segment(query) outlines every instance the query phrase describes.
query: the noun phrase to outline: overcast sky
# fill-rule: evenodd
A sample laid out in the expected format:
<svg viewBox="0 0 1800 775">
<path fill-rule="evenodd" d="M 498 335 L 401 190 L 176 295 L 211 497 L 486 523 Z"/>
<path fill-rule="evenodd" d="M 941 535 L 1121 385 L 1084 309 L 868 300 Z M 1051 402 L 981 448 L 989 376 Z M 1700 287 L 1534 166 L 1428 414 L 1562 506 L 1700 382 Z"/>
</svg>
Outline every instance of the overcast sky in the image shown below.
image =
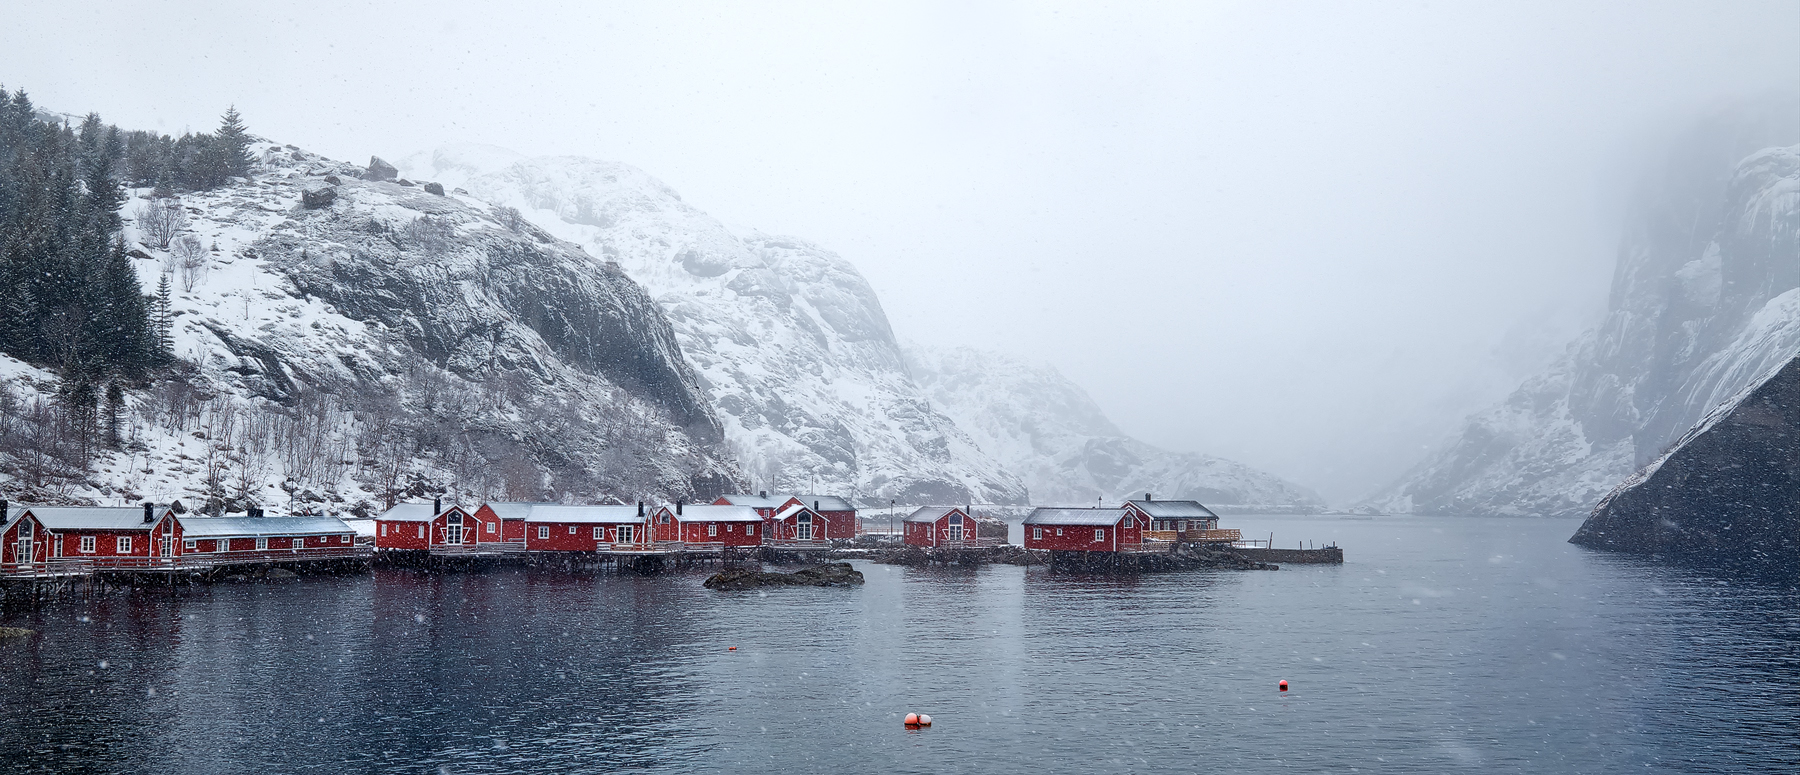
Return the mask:
<svg viewBox="0 0 1800 775">
<path fill-rule="evenodd" d="M 803 236 L 849 257 L 874 284 L 900 337 L 928 344 L 972 344 L 1050 361 L 1090 391 L 1123 430 L 1168 448 L 1222 454 L 1276 472 L 1343 502 L 1388 482 L 1458 427 L 1460 417 L 1503 396 L 1602 311 L 1628 187 L 1662 143 L 1695 116 L 1733 100 L 1800 93 L 1800 3 L 1347 3 L 1003 4 L 510 3 L 247 3 L 11 4 L 0 37 L 0 84 L 28 90 L 40 105 L 141 128 L 209 130 L 233 102 L 256 133 L 357 163 L 454 142 L 488 142 L 531 154 L 578 154 L 629 162 L 663 179 L 693 204 L 734 225 Z"/>
</svg>

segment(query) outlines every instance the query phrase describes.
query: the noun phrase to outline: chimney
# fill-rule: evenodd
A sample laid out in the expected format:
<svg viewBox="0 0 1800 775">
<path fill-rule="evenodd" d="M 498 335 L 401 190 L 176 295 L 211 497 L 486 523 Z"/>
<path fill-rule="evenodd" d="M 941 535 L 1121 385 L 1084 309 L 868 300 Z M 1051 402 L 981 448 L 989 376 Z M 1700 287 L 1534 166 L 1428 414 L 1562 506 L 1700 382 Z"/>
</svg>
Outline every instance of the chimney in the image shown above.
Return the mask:
<svg viewBox="0 0 1800 775">
<path fill-rule="evenodd" d="M 433 517 L 434 517 L 442 512 L 441 505 L 441 499 L 434 498 L 433 503 Z"/>
<path fill-rule="evenodd" d="M 641 518 L 641 517 L 645 516 L 645 505 L 643 501 L 637 501 L 637 516 Z"/>
<path fill-rule="evenodd" d="M 815 500 L 813 503 L 813 509 L 816 513 L 819 509 L 819 501 Z"/>
<path fill-rule="evenodd" d="M 767 491 L 759 491 L 759 497 L 762 498 L 767 498 Z"/>
<path fill-rule="evenodd" d="M 676 506 L 676 513 L 679 517 L 683 512 L 683 501 L 677 499 Z"/>
<path fill-rule="evenodd" d="M 9 505 L 8 500 L 0 499 L 0 524 L 4 524 L 6 522 L 9 515 Z"/>
<path fill-rule="evenodd" d="M 1145 501 L 1152 501 L 1153 499 L 1152 493 L 1147 492 L 1144 497 Z"/>
<path fill-rule="evenodd" d="M 147 524 L 154 522 L 154 505 L 150 502 L 143 502 L 143 522 Z"/>
</svg>

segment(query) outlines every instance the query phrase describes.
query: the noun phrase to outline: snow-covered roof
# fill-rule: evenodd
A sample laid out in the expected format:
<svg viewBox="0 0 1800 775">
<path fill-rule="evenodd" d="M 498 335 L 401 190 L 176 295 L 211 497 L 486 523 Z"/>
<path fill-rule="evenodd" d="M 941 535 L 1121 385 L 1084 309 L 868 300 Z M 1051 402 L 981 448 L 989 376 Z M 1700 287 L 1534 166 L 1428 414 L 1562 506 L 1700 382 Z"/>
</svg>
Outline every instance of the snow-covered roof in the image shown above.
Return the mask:
<svg viewBox="0 0 1800 775">
<path fill-rule="evenodd" d="M 781 511 L 774 515 L 773 519 L 777 521 L 782 521 L 803 511 L 816 513 L 810 506 L 803 504 L 795 504 Z"/>
<path fill-rule="evenodd" d="M 527 519 L 533 508 L 538 506 L 553 505 L 557 504 L 530 502 L 488 502 L 484 504 L 503 520 L 523 520 Z"/>
<path fill-rule="evenodd" d="M 526 518 L 526 522 L 583 523 L 635 523 L 644 522 L 647 518 L 638 513 L 638 507 L 633 505 L 589 506 L 535 505 Z"/>
<path fill-rule="evenodd" d="M 288 517 L 181 517 L 179 521 L 185 538 L 230 537 L 256 537 L 354 533 L 354 529 L 339 518 L 324 516 L 292 516 Z"/>
<path fill-rule="evenodd" d="M 140 506 L 127 507 L 27 507 L 21 513 L 29 512 L 47 530 L 147 530 L 151 524 L 144 521 L 144 509 Z M 156 507 L 154 514 L 158 520 L 169 511 L 167 507 Z"/>
<path fill-rule="evenodd" d="M 372 538 L 376 537 L 376 526 L 374 518 L 364 519 L 351 518 L 342 520 L 358 537 L 365 538 Z"/>
<path fill-rule="evenodd" d="M 1109 526 L 1118 523 L 1126 514 L 1126 510 L 1122 508 L 1061 508 L 1041 507 L 1035 509 L 1023 522 L 1028 525 L 1080 525 Z"/>
<path fill-rule="evenodd" d="M 401 503 L 396 505 L 376 518 L 384 521 L 406 521 L 427 522 L 431 521 L 439 514 L 453 510 L 458 510 L 468 515 L 471 511 L 460 506 L 452 505 L 442 507 L 442 511 L 434 513 L 432 504 L 412 503 Z"/>
<path fill-rule="evenodd" d="M 958 507 L 932 506 L 924 506 L 916 510 L 904 518 L 903 522 L 932 523 L 953 512 L 962 513 L 962 509 Z"/>
<path fill-rule="evenodd" d="M 853 511 L 857 508 L 845 499 L 837 496 L 813 494 L 809 495 L 798 495 L 792 496 L 818 511 Z"/>
<path fill-rule="evenodd" d="M 761 522 L 762 518 L 753 507 L 734 505 L 701 505 L 685 505 L 681 514 L 677 515 L 678 519 L 685 522 Z"/>
<path fill-rule="evenodd" d="M 755 508 L 777 508 L 789 500 L 791 496 L 778 495 L 774 496 L 743 494 L 733 494 L 721 496 L 731 505 L 744 506 Z"/>
<path fill-rule="evenodd" d="M 1134 500 L 1127 501 L 1150 517 L 1161 519 L 1173 519 L 1193 518 L 1216 519 L 1217 515 L 1198 502 L 1191 500 Z"/>
</svg>

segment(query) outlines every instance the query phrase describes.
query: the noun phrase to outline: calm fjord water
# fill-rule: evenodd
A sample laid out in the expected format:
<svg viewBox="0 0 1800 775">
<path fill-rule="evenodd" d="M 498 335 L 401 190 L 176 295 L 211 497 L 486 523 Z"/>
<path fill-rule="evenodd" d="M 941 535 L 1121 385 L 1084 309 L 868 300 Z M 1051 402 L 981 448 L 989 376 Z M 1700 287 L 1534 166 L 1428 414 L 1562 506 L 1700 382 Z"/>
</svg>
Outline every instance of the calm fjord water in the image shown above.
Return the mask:
<svg viewBox="0 0 1800 775">
<path fill-rule="evenodd" d="M 5 624 L 41 630 L 33 639 L 0 641 L 0 763 L 17 772 L 799 772 L 1537 772 L 1798 771 L 1800 755 L 1800 598 L 1791 583 L 1727 577 L 1582 550 L 1564 543 L 1577 524 L 1565 520 L 1255 517 L 1230 522 L 1288 545 L 1303 537 L 1346 546 L 1346 566 L 1113 577 L 1051 575 L 1042 569 L 916 570 L 860 563 L 866 587 L 720 594 L 700 587 L 703 572 L 644 577 L 513 571 L 433 576 L 404 572 L 97 598 L 6 617 Z M 908 733 L 899 722 L 907 710 L 933 714 L 935 728 Z"/>
</svg>

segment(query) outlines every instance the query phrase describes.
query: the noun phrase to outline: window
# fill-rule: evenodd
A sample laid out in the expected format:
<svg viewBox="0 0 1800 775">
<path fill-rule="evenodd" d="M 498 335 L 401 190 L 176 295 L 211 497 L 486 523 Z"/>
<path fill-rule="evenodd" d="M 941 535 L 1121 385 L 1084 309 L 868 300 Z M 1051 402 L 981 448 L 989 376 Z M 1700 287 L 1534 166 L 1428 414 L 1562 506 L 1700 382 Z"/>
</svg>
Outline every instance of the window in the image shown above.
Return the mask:
<svg viewBox="0 0 1800 775">
<path fill-rule="evenodd" d="M 604 540 L 605 534 L 605 529 L 602 527 L 594 527 L 592 531 L 594 540 Z"/>
<path fill-rule="evenodd" d="M 255 546 L 256 550 L 268 550 L 268 539 L 265 537 L 260 537 L 256 539 Z"/>
<path fill-rule="evenodd" d="M 304 537 L 296 537 L 291 539 L 290 544 L 291 548 L 296 550 L 304 548 L 306 541 Z"/>
<path fill-rule="evenodd" d="M 718 531 L 717 529 L 718 527 L 717 523 L 708 523 L 708 536 L 716 536 Z"/>
<path fill-rule="evenodd" d="M 184 550 L 196 550 L 196 539 L 186 539 L 184 542 Z"/>
<path fill-rule="evenodd" d="M 417 526 L 417 538 L 421 539 L 425 539 L 425 526 L 421 524 Z"/>
<path fill-rule="evenodd" d="M 353 536 L 347 534 L 340 536 L 340 543 L 348 544 L 353 542 Z"/>
<path fill-rule="evenodd" d="M 96 540 L 94 536 L 80 536 L 79 551 L 83 553 L 94 553 L 96 550 Z"/>
<path fill-rule="evenodd" d="M 1063 529 L 1061 528 L 1056 528 L 1055 532 L 1058 537 L 1059 535 L 1059 537 L 1063 535 Z"/>
<path fill-rule="evenodd" d="M 230 539 L 217 539 L 215 551 L 222 552 L 230 551 Z"/>
<path fill-rule="evenodd" d="M 538 531 L 538 537 L 540 540 L 544 540 L 548 539 L 549 531 L 547 526 L 539 526 Z"/>
<path fill-rule="evenodd" d="M 486 532 L 491 534 L 496 532 L 496 523 L 488 522 L 490 523 L 486 523 Z"/>
<path fill-rule="evenodd" d="M 757 525 L 752 524 L 747 526 L 747 535 L 757 535 Z"/>
<path fill-rule="evenodd" d="M 1034 540 L 1041 540 L 1044 538 L 1043 529 L 1040 527 L 1033 527 L 1033 536 Z"/>
<path fill-rule="evenodd" d="M 381 525 L 380 534 L 383 536 L 387 536 L 389 526 L 385 524 Z"/>
<path fill-rule="evenodd" d="M 576 526 L 570 525 L 568 531 L 570 535 L 576 534 L 577 530 Z"/>
<path fill-rule="evenodd" d="M 727 524 L 726 528 L 727 532 L 735 532 L 735 526 Z"/>
<path fill-rule="evenodd" d="M 1101 542 L 1105 540 L 1105 530 L 1102 528 L 1098 528 L 1094 530 L 1094 542 Z"/>
<path fill-rule="evenodd" d="M 632 543 L 634 540 L 634 526 L 626 525 L 621 525 L 616 530 L 617 541 L 621 543 Z"/>
<path fill-rule="evenodd" d="M 123 554 L 129 554 L 132 550 L 132 536 L 119 536 L 116 540 L 116 553 Z"/>
</svg>

